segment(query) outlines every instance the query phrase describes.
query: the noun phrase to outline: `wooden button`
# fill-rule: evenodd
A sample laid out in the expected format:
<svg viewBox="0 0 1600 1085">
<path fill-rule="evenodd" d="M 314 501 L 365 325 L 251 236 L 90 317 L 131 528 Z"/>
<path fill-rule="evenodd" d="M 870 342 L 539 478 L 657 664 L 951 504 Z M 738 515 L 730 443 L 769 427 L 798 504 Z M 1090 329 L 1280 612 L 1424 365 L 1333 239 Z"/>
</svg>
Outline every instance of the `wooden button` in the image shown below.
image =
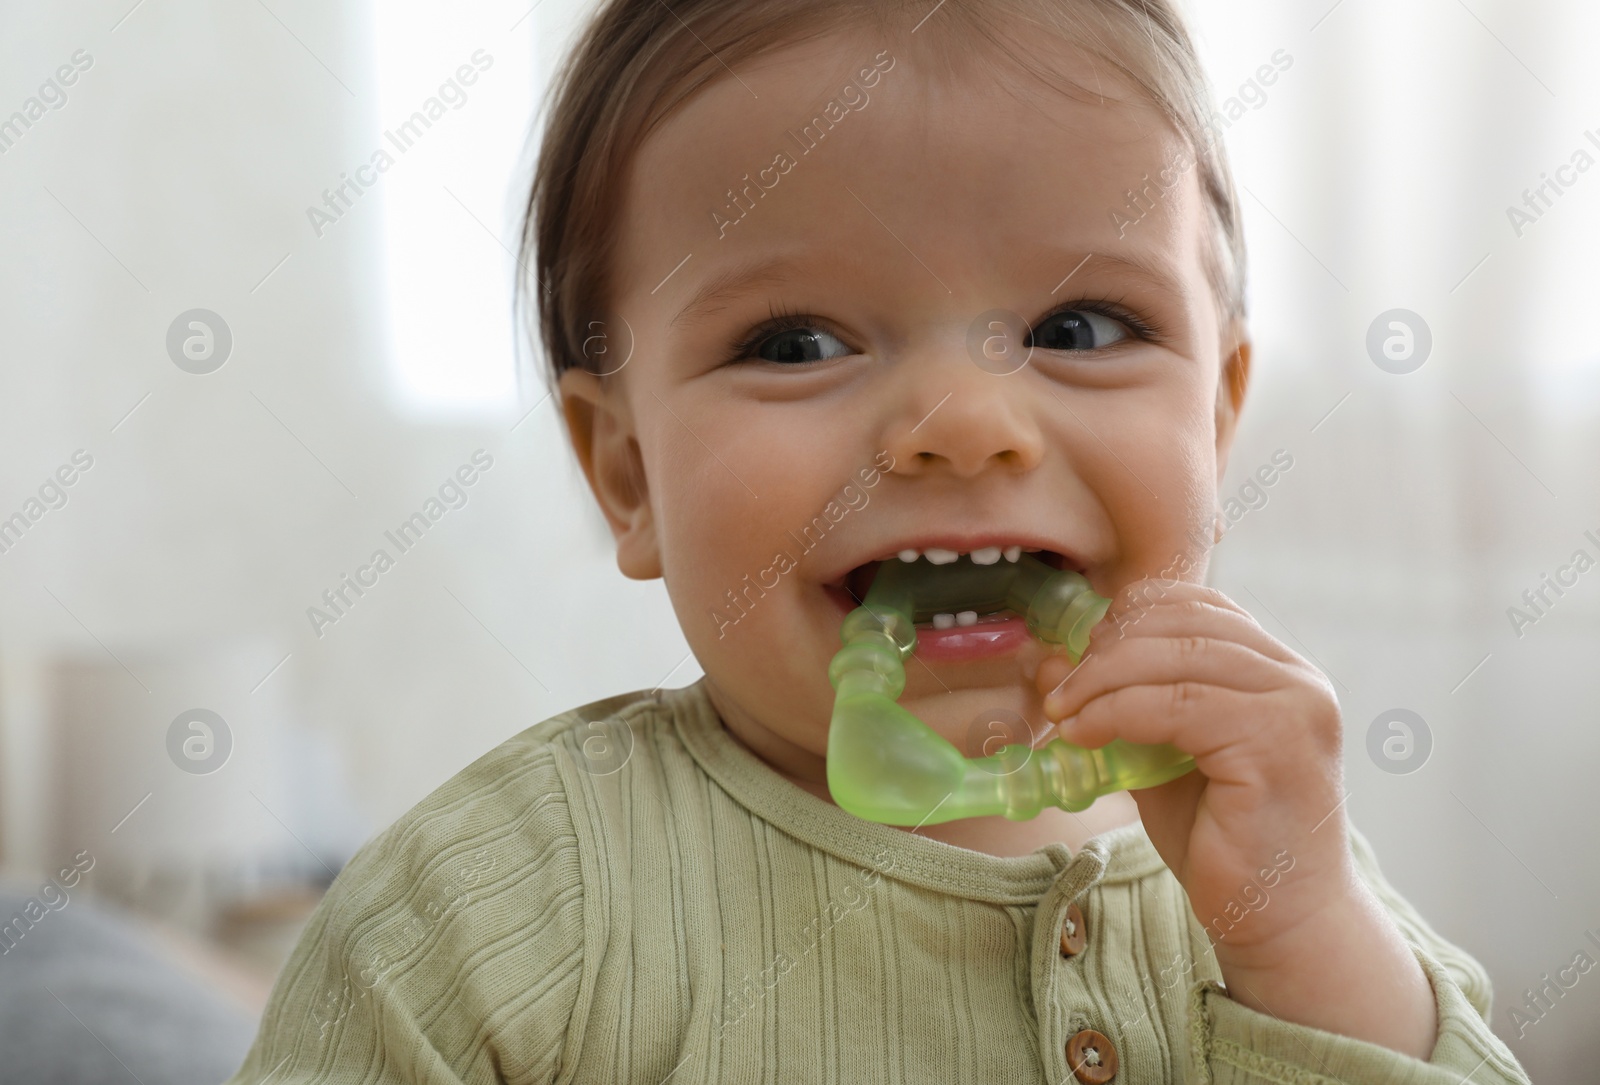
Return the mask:
<svg viewBox="0 0 1600 1085">
<path fill-rule="evenodd" d="M 1060 951 L 1063 957 L 1073 957 L 1084 950 L 1086 943 L 1086 929 L 1083 916 L 1077 904 L 1073 903 L 1068 905 L 1062 924 L 1060 935 Z"/>
<path fill-rule="evenodd" d="M 1118 1060 L 1115 1048 L 1106 1036 L 1094 1030 L 1083 1030 L 1072 1036 L 1067 1045 L 1066 1052 L 1069 1065 L 1076 1079 L 1086 1085 L 1100 1085 L 1112 1081 L 1118 1069 Z"/>
</svg>

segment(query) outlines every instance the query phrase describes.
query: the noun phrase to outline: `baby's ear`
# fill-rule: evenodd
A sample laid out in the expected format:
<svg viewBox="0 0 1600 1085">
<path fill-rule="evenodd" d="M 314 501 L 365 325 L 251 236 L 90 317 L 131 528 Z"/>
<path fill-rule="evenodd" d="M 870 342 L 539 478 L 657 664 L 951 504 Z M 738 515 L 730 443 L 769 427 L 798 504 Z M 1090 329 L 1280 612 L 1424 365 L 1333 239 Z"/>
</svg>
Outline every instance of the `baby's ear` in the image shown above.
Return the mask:
<svg viewBox="0 0 1600 1085">
<path fill-rule="evenodd" d="M 1218 483 L 1221 482 L 1236 431 L 1249 381 L 1252 346 L 1242 321 L 1235 321 L 1230 332 L 1223 337 L 1217 392 L 1215 426 L 1217 447 Z"/>
<path fill-rule="evenodd" d="M 642 457 L 628 406 L 615 384 L 585 370 L 574 368 L 566 370 L 559 379 L 559 393 L 568 434 L 588 483 L 617 542 L 618 567 L 626 577 L 644 580 L 662 577 L 656 533 Z"/>
</svg>

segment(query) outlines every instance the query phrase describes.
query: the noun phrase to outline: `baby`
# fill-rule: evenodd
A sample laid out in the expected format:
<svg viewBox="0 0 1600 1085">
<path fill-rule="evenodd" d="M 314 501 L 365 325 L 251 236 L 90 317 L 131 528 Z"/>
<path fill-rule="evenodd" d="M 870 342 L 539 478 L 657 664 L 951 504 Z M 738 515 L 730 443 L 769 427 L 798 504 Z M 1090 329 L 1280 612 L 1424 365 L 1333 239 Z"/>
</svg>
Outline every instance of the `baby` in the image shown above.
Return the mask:
<svg viewBox="0 0 1600 1085">
<path fill-rule="evenodd" d="M 540 722 L 481 757 L 364 847 L 339 876 L 282 972 L 238 1083 L 985 1082 L 1484 1083 L 1528 1080 L 1487 1022 L 1490 993 L 1484 968 L 1438 935 L 1388 884 L 1344 811 L 1339 703 L 1324 676 L 1203 579 L 1223 523 L 1216 499 L 1250 376 L 1239 208 L 1189 33 L 1165 0 L 604 0 L 558 80 L 525 230 L 542 331 L 573 449 L 615 537 L 623 575 L 663 581 L 704 677 L 686 688 L 628 692 Z M 961 567 L 1018 561 L 1024 551 L 1113 599 L 1078 666 L 1010 613 L 963 609 L 920 624 L 900 703 L 973 758 L 1007 743 L 1175 744 L 1197 768 L 1167 783 L 1027 820 L 975 816 L 896 827 L 852 817 L 829 797 L 826 757 L 840 627 L 887 561 Z"/>
</svg>

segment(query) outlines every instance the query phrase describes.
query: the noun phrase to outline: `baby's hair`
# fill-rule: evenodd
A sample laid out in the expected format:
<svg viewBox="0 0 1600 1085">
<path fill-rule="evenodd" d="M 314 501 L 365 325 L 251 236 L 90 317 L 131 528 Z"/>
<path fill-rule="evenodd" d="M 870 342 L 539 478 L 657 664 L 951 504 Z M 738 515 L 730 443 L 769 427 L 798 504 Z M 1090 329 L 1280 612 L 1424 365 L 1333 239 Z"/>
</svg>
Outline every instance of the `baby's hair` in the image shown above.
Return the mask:
<svg viewBox="0 0 1600 1085">
<path fill-rule="evenodd" d="M 919 37 L 949 69 L 980 45 L 1023 66 L 1022 54 L 997 30 L 1004 15 L 1063 36 L 1115 70 L 1146 96 L 1189 145 L 1182 169 L 1195 168 L 1211 226 L 1205 266 L 1222 326 L 1244 315 L 1245 252 L 1240 214 L 1210 89 L 1184 21 L 1171 0 L 945 0 L 929 15 L 930 0 L 677 0 L 602 0 L 550 86 L 550 106 L 522 227 L 519 264 L 534 271 L 518 280 L 518 310 L 526 319 L 528 293 L 536 294 L 539 329 L 551 379 L 576 366 L 604 372 L 604 363 L 583 349 L 599 321 L 608 321 L 611 259 L 630 162 L 647 136 L 703 86 L 744 62 L 846 28 L 862 26 L 881 33 L 917 26 Z M 1094 87 L 1061 82 L 1061 74 L 1027 66 L 1029 72 L 1081 100 L 1101 101 Z M 1155 178 L 1129 179 L 1135 192 L 1161 184 Z"/>
</svg>

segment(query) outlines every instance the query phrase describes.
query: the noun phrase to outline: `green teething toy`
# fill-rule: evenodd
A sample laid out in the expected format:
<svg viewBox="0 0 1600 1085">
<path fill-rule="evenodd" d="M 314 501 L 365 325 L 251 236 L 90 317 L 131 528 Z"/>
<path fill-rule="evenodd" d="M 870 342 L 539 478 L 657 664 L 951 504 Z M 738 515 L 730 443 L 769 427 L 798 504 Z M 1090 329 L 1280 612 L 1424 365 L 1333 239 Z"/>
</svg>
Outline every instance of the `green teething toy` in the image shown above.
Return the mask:
<svg viewBox="0 0 1600 1085">
<path fill-rule="evenodd" d="M 966 557 L 937 568 L 924 557 L 912 562 L 891 559 L 882 563 L 862 604 L 847 616 L 840 631 L 843 645 L 830 662 L 829 679 L 836 691 L 828 741 L 827 780 L 835 802 L 849 813 L 878 823 L 913 826 L 1000 813 L 1014 820 L 1032 819 L 1048 804 L 1079 812 L 1104 793 L 1155 786 L 1193 770 L 1193 757 L 1170 745 L 1138 745 L 1118 739 L 1091 751 L 1056 738 L 1037 750 L 1014 743 L 989 756 L 969 758 L 896 701 L 905 687 L 904 665 L 916 647 L 915 622 L 953 610 L 1010 611 L 1025 617 L 1029 632 L 1043 641 L 1064 646 L 1075 664 L 1087 648 L 1090 630 L 1105 614 L 1111 601 L 1095 593 L 1081 573 L 1054 569 L 1024 552 L 1016 560 L 979 566 Z"/>
</svg>

